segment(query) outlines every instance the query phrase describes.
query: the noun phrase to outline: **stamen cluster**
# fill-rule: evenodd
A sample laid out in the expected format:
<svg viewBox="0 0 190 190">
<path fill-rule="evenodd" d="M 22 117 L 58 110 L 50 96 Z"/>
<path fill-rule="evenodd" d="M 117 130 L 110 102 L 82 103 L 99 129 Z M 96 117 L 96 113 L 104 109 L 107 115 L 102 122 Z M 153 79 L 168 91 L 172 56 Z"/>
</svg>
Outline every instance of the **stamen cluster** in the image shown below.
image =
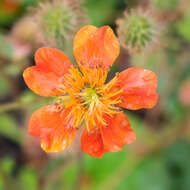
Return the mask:
<svg viewBox="0 0 190 190">
<path fill-rule="evenodd" d="M 117 80 L 117 76 L 108 83 L 104 84 L 106 80 L 107 75 L 107 71 L 98 68 L 94 69 L 88 68 L 81 66 L 80 69 L 72 67 L 69 73 L 65 75 L 63 79 L 62 78 L 64 85 L 59 86 L 59 90 L 61 90 L 65 93 L 63 96 L 59 96 L 58 102 L 63 108 L 72 108 L 72 110 L 67 117 L 68 120 L 72 120 L 72 125 L 76 127 L 80 126 L 85 122 L 86 126 L 89 131 L 96 126 L 97 122 L 106 127 L 106 123 L 103 118 L 104 114 L 112 115 L 117 113 L 121 110 L 115 105 L 121 102 L 121 101 L 118 95 L 123 91 L 115 88 L 115 90 L 112 88 L 115 84 Z"/>
</svg>

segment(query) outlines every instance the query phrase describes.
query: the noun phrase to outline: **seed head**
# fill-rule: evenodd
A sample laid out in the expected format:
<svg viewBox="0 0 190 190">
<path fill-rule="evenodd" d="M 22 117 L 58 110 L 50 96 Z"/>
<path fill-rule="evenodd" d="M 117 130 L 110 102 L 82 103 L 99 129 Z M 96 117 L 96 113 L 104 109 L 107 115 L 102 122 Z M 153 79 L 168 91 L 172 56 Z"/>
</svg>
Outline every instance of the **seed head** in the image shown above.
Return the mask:
<svg viewBox="0 0 190 190">
<path fill-rule="evenodd" d="M 49 45 L 60 48 L 65 48 L 73 37 L 77 30 L 86 22 L 86 18 L 84 13 L 81 9 L 78 3 L 73 0 L 54 0 L 50 2 L 40 3 L 39 5 L 35 10 L 35 19 L 38 24 L 39 32 L 39 38 L 42 42 L 43 44 L 48 45 Z"/>
<path fill-rule="evenodd" d="M 154 42 L 157 34 L 155 30 L 156 28 L 156 23 L 152 17 L 148 12 L 144 12 L 141 8 L 136 10 L 132 10 L 129 12 L 125 12 L 123 18 L 122 18 L 117 21 L 119 38 L 122 46 L 127 49 L 130 53 L 134 53 L 140 51 L 147 46 Z"/>
</svg>

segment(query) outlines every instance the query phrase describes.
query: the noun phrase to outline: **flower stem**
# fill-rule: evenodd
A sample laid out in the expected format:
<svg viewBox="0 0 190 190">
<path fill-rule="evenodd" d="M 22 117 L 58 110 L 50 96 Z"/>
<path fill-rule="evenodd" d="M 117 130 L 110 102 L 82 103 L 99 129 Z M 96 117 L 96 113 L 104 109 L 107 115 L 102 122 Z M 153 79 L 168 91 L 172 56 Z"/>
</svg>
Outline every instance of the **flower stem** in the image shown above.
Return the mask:
<svg viewBox="0 0 190 190">
<path fill-rule="evenodd" d="M 0 104 L 0 114 L 2 112 L 6 112 L 6 111 L 18 109 L 22 107 L 23 105 L 22 106 L 21 102 L 19 102 L 15 101 L 17 102 L 13 102 L 2 104 Z"/>
<path fill-rule="evenodd" d="M 2 166 L 2 162 L 0 162 L 0 173 L 3 183 L 3 187 L 4 185 L 5 190 L 12 190 L 11 179 L 10 178 L 5 172 Z"/>
</svg>

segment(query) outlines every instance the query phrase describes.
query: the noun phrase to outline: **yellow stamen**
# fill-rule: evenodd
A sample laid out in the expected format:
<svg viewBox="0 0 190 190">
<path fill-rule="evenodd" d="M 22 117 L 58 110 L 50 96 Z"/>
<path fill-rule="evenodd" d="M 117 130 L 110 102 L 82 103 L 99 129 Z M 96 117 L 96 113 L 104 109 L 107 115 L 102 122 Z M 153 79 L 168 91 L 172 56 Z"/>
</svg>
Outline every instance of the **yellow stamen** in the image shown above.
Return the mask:
<svg viewBox="0 0 190 190">
<path fill-rule="evenodd" d="M 58 102 L 62 104 L 66 108 L 71 108 L 71 111 L 65 119 L 70 120 L 75 127 L 79 127 L 85 122 L 86 128 L 87 126 L 88 131 L 92 130 L 98 127 L 97 124 L 101 125 L 106 126 L 106 122 L 104 120 L 104 114 L 112 115 L 120 112 L 120 108 L 115 105 L 121 102 L 119 95 L 122 93 L 122 90 L 112 89 L 117 81 L 117 76 L 112 79 L 108 84 L 104 84 L 106 80 L 107 76 L 107 71 L 100 68 L 93 69 L 84 67 L 85 66 L 80 66 L 80 72 L 78 68 L 71 67 L 69 73 L 64 76 L 64 85 L 60 88 L 63 89 L 66 95 L 59 97 Z"/>
</svg>

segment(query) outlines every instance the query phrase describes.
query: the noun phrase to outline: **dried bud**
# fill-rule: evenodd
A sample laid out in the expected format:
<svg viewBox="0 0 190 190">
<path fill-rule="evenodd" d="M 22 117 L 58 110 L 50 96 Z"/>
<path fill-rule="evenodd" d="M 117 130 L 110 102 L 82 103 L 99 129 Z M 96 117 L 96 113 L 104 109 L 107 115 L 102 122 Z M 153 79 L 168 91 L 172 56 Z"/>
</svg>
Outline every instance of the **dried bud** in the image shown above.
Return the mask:
<svg viewBox="0 0 190 190">
<path fill-rule="evenodd" d="M 12 29 L 11 34 L 12 37 L 19 40 L 24 43 L 29 43 L 29 44 L 34 46 L 38 46 L 39 42 L 38 43 L 35 37 L 35 34 L 36 36 L 38 30 L 37 25 L 34 21 L 33 16 L 34 15 L 26 15 L 23 17 L 15 23 Z"/>
<path fill-rule="evenodd" d="M 39 39 L 43 44 L 47 45 L 51 45 L 52 47 L 65 48 L 65 47 L 70 41 L 73 37 L 76 32 L 81 26 L 85 24 L 86 20 L 85 14 L 82 11 L 78 3 L 73 0 L 54 0 L 50 2 L 40 3 L 38 7 L 34 10 L 35 18 L 35 22 L 37 23 L 39 31 L 38 30 L 38 35 Z"/>
<path fill-rule="evenodd" d="M 156 22 L 148 12 L 144 12 L 141 8 L 136 10 L 132 10 L 129 12 L 125 12 L 123 18 L 122 18 L 117 21 L 119 38 L 122 46 L 127 49 L 130 53 L 135 53 L 141 51 L 142 49 L 156 41 L 157 32 L 155 31 L 157 23 Z"/>
<path fill-rule="evenodd" d="M 182 85 L 180 89 L 179 90 L 179 98 L 182 104 L 187 105 L 185 106 L 190 106 L 190 76 Z"/>
<path fill-rule="evenodd" d="M 0 35 L 0 40 L 2 44 L 0 46 L 0 57 L 7 60 L 11 60 L 15 62 L 19 61 L 23 59 L 27 56 L 28 56 L 31 50 L 31 46 L 23 43 L 17 39 L 10 36 L 7 36 L 2 33 Z"/>
</svg>

